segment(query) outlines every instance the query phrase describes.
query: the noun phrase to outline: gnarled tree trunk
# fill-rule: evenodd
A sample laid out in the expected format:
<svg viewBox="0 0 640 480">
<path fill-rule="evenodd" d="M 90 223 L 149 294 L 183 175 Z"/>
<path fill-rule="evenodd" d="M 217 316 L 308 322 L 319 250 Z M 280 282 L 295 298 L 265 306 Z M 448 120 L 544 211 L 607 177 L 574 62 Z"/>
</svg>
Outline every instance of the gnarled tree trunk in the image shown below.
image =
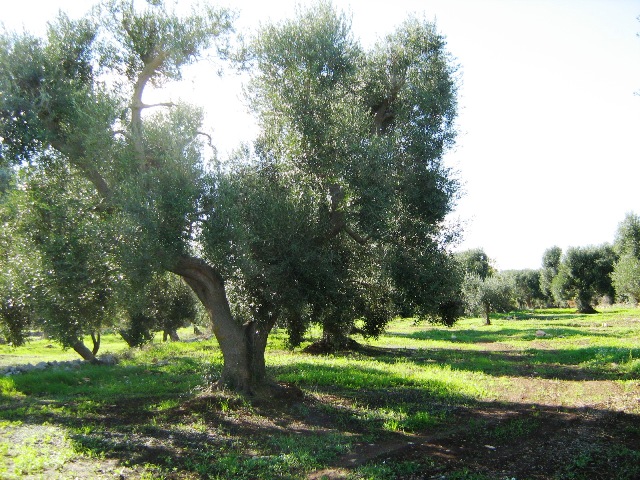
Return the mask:
<svg viewBox="0 0 640 480">
<path fill-rule="evenodd" d="M 84 344 L 82 340 L 78 339 L 71 345 L 73 350 L 77 353 L 86 361 L 93 363 L 99 363 L 99 361 L 88 347 Z"/>
<path fill-rule="evenodd" d="M 92 353 L 94 356 L 98 353 L 100 346 L 101 340 L 101 336 L 100 332 L 92 332 L 91 335 L 92 342 L 93 344 Z"/>
<path fill-rule="evenodd" d="M 179 335 L 178 335 L 177 331 L 172 329 L 173 330 L 164 330 L 163 333 L 163 342 L 168 342 L 166 341 L 170 339 L 173 342 L 180 341 Z"/>
<path fill-rule="evenodd" d="M 184 256 L 180 259 L 172 270 L 176 274 L 180 275 L 196 294 L 205 308 L 210 318 L 213 332 L 218 342 L 223 355 L 224 362 L 221 377 L 218 383 L 222 386 L 247 393 L 253 393 L 262 386 L 268 383 L 267 379 L 264 355 L 268 336 L 272 325 L 265 326 L 255 322 L 249 322 L 243 325 L 238 322 L 232 315 L 226 294 L 223 279 L 217 271 L 205 262 L 197 258 Z"/>
</svg>

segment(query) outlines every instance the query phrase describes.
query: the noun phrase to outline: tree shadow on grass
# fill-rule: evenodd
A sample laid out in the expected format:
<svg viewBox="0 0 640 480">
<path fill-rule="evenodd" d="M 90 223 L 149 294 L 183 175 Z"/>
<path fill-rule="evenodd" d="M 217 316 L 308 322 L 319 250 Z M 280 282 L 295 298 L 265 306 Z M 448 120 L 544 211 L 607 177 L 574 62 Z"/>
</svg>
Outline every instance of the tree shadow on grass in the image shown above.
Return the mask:
<svg viewBox="0 0 640 480">
<path fill-rule="evenodd" d="M 93 458 L 115 459 L 122 464 L 149 465 L 162 474 L 176 469 L 206 478 L 300 478 L 300 469 L 328 463 L 346 451 L 356 438 L 396 435 L 384 428 L 385 416 L 370 410 L 384 407 L 390 416 L 400 406 L 408 412 L 428 410 L 440 419 L 452 404 L 465 404 L 474 400 L 443 380 L 408 386 L 401 375 L 386 372 L 384 368 L 319 366 L 302 360 L 289 367 L 272 368 L 271 372 L 280 380 L 285 380 L 289 373 L 305 371 L 312 373 L 313 380 L 295 382 L 309 391 L 304 398 L 257 400 L 224 392 L 204 394 L 195 388 L 203 377 L 175 367 L 170 371 L 128 366 L 82 366 L 74 371 L 64 372 L 49 371 L 19 375 L 12 378 L 14 390 L 25 395 L 0 405 L 0 419 L 14 423 L 15 427 L 4 425 L 3 429 L 46 424 L 63 428 L 75 449 Z M 362 408 L 357 402 L 365 403 L 371 407 Z M 37 389 L 35 384 L 48 384 Z"/>
<path fill-rule="evenodd" d="M 364 444 L 347 456 L 339 459 L 330 467 L 309 478 L 319 478 L 337 468 L 345 474 L 350 470 L 365 464 L 368 475 L 375 477 L 375 472 L 394 474 L 393 478 L 517 478 L 567 480 L 615 479 L 620 480 L 634 480 L 640 477 L 640 415 L 599 409 L 563 408 L 527 403 L 520 404 L 510 403 L 478 402 L 468 406 L 460 406 L 451 422 L 443 429 L 436 430 L 430 429 L 382 445 Z"/>
<path fill-rule="evenodd" d="M 585 329 L 568 327 L 561 328 L 556 325 L 542 328 L 543 335 L 539 337 L 538 332 L 542 329 L 534 328 L 527 329 L 517 328 L 501 328 L 497 330 L 474 330 L 470 329 L 460 330 L 453 330 L 435 329 L 419 331 L 411 333 L 386 332 L 384 336 L 426 340 L 449 341 L 453 343 L 492 343 L 514 341 L 524 341 L 547 340 L 552 341 L 556 339 L 579 337 L 605 337 L 616 338 L 620 335 L 615 333 L 584 332 Z"/>
<path fill-rule="evenodd" d="M 412 431 L 413 435 L 442 434 L 444 438 L 468 438 L 470 442 L 510 443 L 492 429 L 491 423 L 515 412 L 519 415 L 544 410 L 544 421 L 553 420 L 557 431 L 570 430 L 575 437 L 580 432 L 569 428 L 575 419 L 560 415 L 557 410 L 531 404 L 500 404 L 478 401 L 477 396 L 445 378 L 426 381 L 409 380 L 404 373 L 395 373 L 386 367 L 398 361 L 420 365 L 429 360 L 432 351 L 399 351 L 373 348 L 370 352 L 378 363 L 374 366 L 353 363 L 345 365 L 318 364 L 305 357 L 289 365 L 271 368 L 270 372 L 281 381 L 294 382 L 308 392 L 304 398 L 282 401 L 256 401 L 221 391 L 205 395 L 195 387 L 202 384 L 202 366 L 178 357 L 169 368 L 150 366 L 83 366 L 71 372 L 54 371 L 20 375 L 12 378 L 14 390 L 27 395 L 0 406 L 0 418 L 35 425 L 49 424 L 64 428 L 75 448 L 97 459 L 104 457 L 124 463 L 152 466 L 159 474 L 194 475 L 204 478 L 301 478 L 311 466 L 321 467 L 335 464 L 347 450 L 358 452 L 356 445 L 407 442 L 407 436 L 398 430 Z M 524 360 L 515 360 L 504 352 L 493 352 L 492 363 L 504 362 L 506 370 Z M 622 418 L 629 427 L 629 435 L 640 435 L 640 423 L 636 414 Z M 473 364 L 485 352 L 456 352 L 462 355 L 473 355 L 463 367 L 473 371 Z M 585 413 L 580 409 L 562 409 L 575 417 Z M 608 417 L 614 413 L 603 410 L 592 414 Z M 451 358 L 451 351 L 441 350 L 442 359 Z M 532 438 L 538 430 L 533 429 L 526 440 L 538 445 Z M 506 436 L 518 434 L 506 429 Z M 35 387 L 42 382 L 50 386 Z"/>
<path fill-rule="evenodd" d="M 399 349 L 365 347 L 358 352 L 362 355 L 369 356 L 383 363 L 394 364 L 400 359 L 421 366 L 432 364 L 447 366 L 454 370 L 483 373 L 487 375 L 583 381 L 596 380 L 623 380 L 640 378 L 640 366 L 637 361 L 640 357 L 640 348 L 604 347 L 588 347 L 564 349 L 486 350 L 469 350 L 441 348 Z"/>
</svg>

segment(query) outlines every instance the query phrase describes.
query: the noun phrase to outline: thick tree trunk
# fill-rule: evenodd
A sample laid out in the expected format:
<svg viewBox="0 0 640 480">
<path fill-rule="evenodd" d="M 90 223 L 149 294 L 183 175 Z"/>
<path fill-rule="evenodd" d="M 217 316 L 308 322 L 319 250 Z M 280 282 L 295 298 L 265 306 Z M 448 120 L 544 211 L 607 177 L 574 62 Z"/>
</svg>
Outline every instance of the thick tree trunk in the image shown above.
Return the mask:
<svg viewBox="0 0 640 480">
<path fill-rule="evenodd" d="M 485 318 L 485 325 L 491 325 L 490 314 L 490 309 L 487 305 L 485 308 L 484 314 Z"/>
<path fill-rule="evenodd" d="M 176 330 L 164 330 L 163 333 L 163 342 L 167 342 L 168 338 L 169 339 L 173 342 L 180 341 L 179 335 L 178 334 Z"/>
<path fill-rule="evenodd" d="M 325 354 L 342 351 L 354 351 L 359 349 L 361 345 L 342 331 L 334 331 L 326 326 L 324 325 L 322 339 L 304 348 L 304 353 L 317 354 Z"/>
<path fill-rule="evenodd" d="M 210 318 L 213 332 L 218 342 L 223 355 L 223 368 L 219 382 L 220 386 L 247 393 L 253 393 L 267 383 L 264 354 L 268 335 L 272 325 L 262 326 L 255 322 L 249 322 L 243 326 L 235 320 L 231 312 L 225 290 L 223 279 L 217 271 L 200 259 L 189 257 L 182 257 L 172 271 L 181 276 L 197 295 L 205 308 Z"/>
<path fill-rule="evenodd" d="M 73 350 L 77 353 L 86 361 L 93 363 L 99 363 L 98 359 L 95 356 L 89 348 L 79 339 L 77 339 L 72 346 Z"/>
<path fill-rule="evenodd" d="M 590 301 L 590 296 L 586 295 L 581 295 L 579 294 L 576 298 L 576 305 L 578 313 L 587 314 L 593 314 L 598 312 L 591 306 Z"/>
</svg>

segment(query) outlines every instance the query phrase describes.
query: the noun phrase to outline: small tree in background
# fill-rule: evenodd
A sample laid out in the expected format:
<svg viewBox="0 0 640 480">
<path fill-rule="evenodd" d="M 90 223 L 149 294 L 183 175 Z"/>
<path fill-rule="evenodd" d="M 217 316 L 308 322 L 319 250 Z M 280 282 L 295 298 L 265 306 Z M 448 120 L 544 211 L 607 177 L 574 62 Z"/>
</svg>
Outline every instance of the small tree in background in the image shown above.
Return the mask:
<svg viewBox="0 0 640 480">
<path fill-rule="evenodd" d="M 630 301 L 636 303 L 640 302 L 640 260 L 632 255 L 625 254 L 615 263 L 613 272 L 611 275 L 613 285 L 618 299 L 625 301 Z"/>
<path fill-rule="evenodd" d="M 177 329 L 195 321 L 197 314 L 195 299 L 193 294 L 183 282 L 173 274 L 166 273 L 154 277 L 146 286 L 142 292 L 141 297 L 133 300 L 129 306 L 128 322 L 119 332 L 125 341 L 131 346 L 140 346 L 152 340 L 154 332 L 163 331 L 163 342 L 170 338 L 173 342 L 179 340 Z"/>
<path fill-rule="evenodd" d="M 561 263 L 560 268 L 552 284 L 554 295 L 558 300 L 575 300 L 578 313 L 597 313 L 592 305 L 598 296 L 610 295 L 613 299 L 614 293 L 611 277 L 616 259 L 615 252 L 609 244 L 599 246 L 581 247 L 573 247 L 568 249 Z"/>
<path fill-rule="evenodd" d="M 501 272 L 512 284 L 513 294 L 514 300 L 519 308 L 532 308 L 544 301 L 545 297 L 542 293 L 540 285 L 541 274 L 539 270 L 525 269 L 527 270 L 516 270 Z"/>
<path fill-rule="evenodd" d="M 634 213 L 627 213 L 623 221 L 618 226 L 615 237 L 613 247 L 614 250 L 618 256 L 630 255 L 640 259 L 640 216 Z"/>
<path fill-rule="evenodd" d="M 491 325 L 490 315 L 494 312 L 505 312 L 510 311 L 513 307 L 512 299 L 513 295 L 512 285 L 509 279 L 502 275 L 496 274 L 483 279 L 475 273 L 471 273 L 466 276 L 463 285 L 463 296 L 465 303 L 467 313 L 471 315 L 482 315 L 485 320 L 485 325 Z"/>
<path fill-rule="evenodd" d="M 484 279 L 494 274 L 496 269 L 492 266 L 491 260 L 481 247 L 475 249 L 471 249 L 455 253 L 455 257 L 465 274 L 472 274 L 477 275 L 480 279 Z"/>
<path fill-rule="evenodd" d="M 552 287 L 553 280 L 556 276 L 560 267 L 562 255 L 562 248 L 555 246 L 548 249 L 543 253 L 542 262 L 542 267 L 540 271 L 540 291 L 549 306 L 550 305 L 554 304 L 555 300 Z"/>
<path fill-rule="evenodd" d="M 640 301 L 640 217 L 634 213 L 628 213 L 623 221 L 619 225 L 616 234 L 613 247 L 616 253 L 619 257 L 617 261 L 614 265 L 614 269 L 611 275 L 613 284 L 617 297 L 621 300 L 628 300 L 637 303 Z"/>
</svg>

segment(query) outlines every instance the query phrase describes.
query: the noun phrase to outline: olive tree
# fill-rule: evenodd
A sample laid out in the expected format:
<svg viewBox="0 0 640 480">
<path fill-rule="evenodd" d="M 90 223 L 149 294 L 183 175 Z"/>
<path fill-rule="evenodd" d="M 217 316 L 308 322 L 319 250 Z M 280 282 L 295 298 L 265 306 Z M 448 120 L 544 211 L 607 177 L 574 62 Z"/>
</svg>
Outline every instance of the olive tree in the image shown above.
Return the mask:
<svg viewBox="0 0 640 480">
<path fill-rule="evenodd" d="M 253 152 L 247 147 L 225 164 L 207 156 L 201 131 L 203 111 L 185 104 L 145 102 L 147 88 L 180 79 L 185 67 L 214 49 L 224 59 L 233 20 L 227 10 L 206 7 L 182 17 L 156 0 L 139 9 L 129 0 L 107 1 L 98 14 L 75 22 L 62 15 L 50 28 L 46 39 L 5 33 L 0 39 L 0 153 L 3 172 L 36 168 L 43 175 L 26 179 L 25 188 L 36 193 L 36 179 L 43 178 L 42 196 L 61 182 L 49 182 L 49 173 L 62 176 L 64 188 L 55 199 L 58 244 L 50 248 L 36 221 L 33 242 L 44 265 L 57 265 L 59 246 L 78 245 L 73 257 L 94 269 L 73 273 L 68 279 L 89 283 L 86 306 L 95 310 L 109 304 L 107 296 L 132 307 L 156 279 L 170 272 L 181 277 L 202 303 L 224 358 L 219 384 L 243 391 L 255 391 L 268 383 L 264 356 L 267 338 L 276 321 L 288 327 L 294 341 L 313 320 L 332 333 L 347 333 L 357 318 L 363 319 L 369 332 L 375 334 L 402 304 L 420 316 L 443 315 L 456 286 L 447 247 L 451 237 L 442 220 L 451 207 L 458 188 L 440 157 L 454 139 L 455 87 L 453 67 L 435 28 L 412 19 L 373 52 L 365 53 L 351 40 L 346 20 L 325 3 L 287 23 L 264 28 L 252 49 L 254 76 L 251 102 L 263 129 Z M 60 276 L 51 276 L 38 308 L 75 303 Z M 62 221 L 75 211 L 83 221 L 79 230 Z M 77 316 L 79 325 L 91 319 L 80 309 Z M 101 292 L 102 284 L 112 287 L 114 292 Z M 89 278 L 99 279 L 94 289 Z"/>
<path fill-rule="evenodd" d="M 505 276 L 497 274 L 483 278 L 474 273 L 466 274 L 462 288 L 463 296 L 465 303 L 467 313 L 471 315 L 482 315 L 485 321 L 485 325 L 491 325 L 490 315 L 494 312 L 509 312 L 513 307 L 513 295 L 512 282 Z"/>
<path fill-rule="evenodd" d="M 558 273 L 562 257 L 562 248 L 555 246 L 550 248 L 549 248 L 543 253 L 542 262 L 542 266 L 540 272 L 540 288 L 541 292 L 548 304 L 552 304 L 555 299 L 553 293 L 552 286 L 553 280 Z"/>
<path fill-rule="evenodd" d="M 231 17 L 227 11 L 208 7 L 181 18 L 158 1 L 138 10 L 131 1 L 106 1 L 94 15 L 74 22 L 62 14 L 50 26 L 45 40 L 26 34 L 5 33 L 0 39 L 0 89 L 3 93 L 0 108 L 1 159 L 4 171 L 36 169 L 40 174 L 26 178 L 24 187 L 35 199 L 28 214 L 34 214 L 32 240 L 46 272 L 42 282 L 32 278 L 32 283 L 43 287 L 36 306 L 47 324 L 58 324 L 63 345 L 69 344 L 92 323 L 106 316 L 108 289 L 117 288 L 122 298 L 134 298 L 156 274 L 171 270 L 184 278 L 203 301 L 215 324 L 231 330 L 219 340 L 226 359 L 222 381 L 243 388 L 248 382 L 245 360 L 236 360 L 246 354 L 243 329 L 230 316 L 222 278 L 205 260 L 195 257 L 194 231 L 203 219 L 203 199 L 207 189 L 199 130 L 203 114 L 198 108 L 171 104 L 151 105 L 144 102 L 144 93 L 149 83 L 159 88 L 168 81 L 180 79 L 182 68 L 200 58 L 210 47 L 219 47 L 221 55 L 231 30 Z M 114 269 L 115 283 L 108 278 L 112 272 L 98 269 Z M 77 295 L 85 287 L 91 295 Z M 87 266 L 99 268 L 88 272 Z"/>
<path fill-rule="evenodd" d="M 612 283 L 616 292 L 616 296 L 621 300 L 626 300 L 636 303 L 640 302 L 640 259 L 632 255 L 624 254 L 614 265 L 613 272 L 611 273 Z"/>
<path fill-rule="evenodd" d="M 512 284 L 513 299 L 519 308 L 533 308 L 542 301 L 544 300 L 544 296 L 541 291 L 540 284 L 541 275 L 539 270 L 526 269 L 524 270 L 514 270 L 501 272 Z"/>
<path fill-rule="evenodd" d="M 476 275 L 482 279 L 489 277 L 495 273 L 495 269 L 492 265 L 492 261 L 482 248 L 476 248 L 463 251 L 456 252 L 455 257 L 460 266 L 465 273 Z"/>
<path fill-rule="evenodd" d="M 555 297 L 559 300 L 574 300 L 579 313 L 596 313 L 592 305 L 598 296 L 608 295 L 613 297 L 613 289 L 611 276 L 616 258 L 614 250 L 610 245 L 605 244 L 600 246 L 578 247 L 569 248 L 563 256 L 558 273 L 554 279 L 552 286 Z"/>
<path fill-rule="evenodd" d="M 180 340 L 176 330 L 196 321 L 197 310 L 193 294 L 179 278 L 169 272 L 153 277 L 138 294 L 136 299 L 128 302 L 126 313 L 127 320 L 119 330 L 122 337 L 131 347 L 140 346 L 151 341 L 155 332 L 163 332 L 163 341 L 170 339 L 174 341 Z"/>
<path fill-rule="evenodd" d="M 616 253 L 619 257 L 615 264 L 611 275 L 613 284 L 618 298 L 623 299 L 630 300 L 637 303 L 640 299 L 640 217 L 634 213 L 628 213 L 618 227 L 613 246 Z"/>
<path fill-rule="evenodd" d="M 449 242 L 442 220 L 452 207 L 458 185 L 440 158 L 454 140 L 455 94 L 454 68 L 444 48 L 444 40 L 431 25 L 412 18 L 368 53 L 362 50 L 350 34 L 348 18 L 335 12 L 329 4 L 321 3 L 289 20 L 263 28 L 251 45 L 251 60 L 256 68 L 249 89 L 251 105 L 261 126 L 253 167 L 248 169 L 246 160 L 240 163 L 244 176 L 251 176 L 254 193 L 246 192 L 239 208 L 249 210 L 242 215 L 255 215 L 251 197 L 264 204 L 263 190 L 279 196 L 270 208 L 284 220 L 276 242 L 264 245 L 266 227 L 255 221 L 247 223 L 257 230 L 242 234 L 259 242 L 246 253 L 232 257 L 239 261 L 250 256 L 268 269 L 283 269 L 266 278 L 258 269 L 259 279 L 244 278 L 243 294 L 254 299 L 253 304 L 264 306 L 265 314 L 277 310 L 289 327 L 294 345 L 306 322 L 319 322 L 323 328 L 323 342 L 328 349 L 349 345 L 348 335 L 357 319 L 362 319 L 364 334 L 377 335 L 397 312 L 442 320 L 442 311 L 456 292 L 452 259 L 446 248 Z M 211 222 L 207 227 L 220 232 L 220 225 Z M 265 299 L 265 290 L 279 293 Z M 237 185 L 228 191 L 241 192 Z"/>
<path fill-rule="evenodd" d="M 618 225 L 613 245 L 614 250 L 618 256 L 631 255 L 637 258 L 640 258 L 640 216 L 632 212 L 626 214 L 622 222 Z"/>
</svg>

